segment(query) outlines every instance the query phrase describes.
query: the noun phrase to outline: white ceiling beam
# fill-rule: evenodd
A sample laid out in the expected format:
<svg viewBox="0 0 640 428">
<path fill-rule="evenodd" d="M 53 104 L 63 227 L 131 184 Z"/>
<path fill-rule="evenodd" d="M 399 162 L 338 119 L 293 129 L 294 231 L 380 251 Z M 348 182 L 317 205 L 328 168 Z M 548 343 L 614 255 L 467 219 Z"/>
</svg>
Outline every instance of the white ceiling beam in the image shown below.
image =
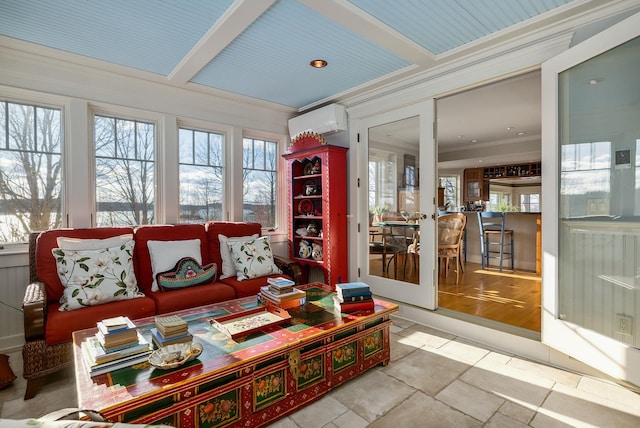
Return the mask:
<svg viewBox="0 0 640 428">
<path fill-rule="evenodd" d="M 236 0 L 171 72 L 168 76 L 169 81 L 183 84 L 188 82 L 240 34 L 270 7 L 277 0 Z"/>
<path fill-rule="evenodd" d="M 297 0 L 302 4 L 377 44 L 418 66 L 429 67 L 435 64 L 435 55 L 412 40 L 365 12 L 346 0 Z"/>
</svg>

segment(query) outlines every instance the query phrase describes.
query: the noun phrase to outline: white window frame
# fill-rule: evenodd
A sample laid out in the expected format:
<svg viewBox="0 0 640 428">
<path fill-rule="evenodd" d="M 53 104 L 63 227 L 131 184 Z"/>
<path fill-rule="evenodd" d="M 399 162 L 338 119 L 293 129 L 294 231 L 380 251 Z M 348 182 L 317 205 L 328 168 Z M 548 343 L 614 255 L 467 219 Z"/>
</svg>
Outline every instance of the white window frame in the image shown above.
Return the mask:
<svg viewBox="0 0 640 428">
<path fill-rule="evenodd" d="M 235 169 L 239 163 L 239 170 L 233 170 L 237 177 L 239 174 L 239 196 L 233 202 L 240 205 L 233 220 L 238 221 L 243 221 L 242 173 L 243 165 L 242 159 L 244 138 L 249 138 L 267 141 L 272 141 L 277 143 L 277 183 L 278 193 L 276 211 L 276 227 L 263 227 L 262 233 L 270 235 L 279 235 L 286 236 L 288 228 L 287 202 L 288 188 L 288 183 L 286 175 L 287 166 L 285 160 L 282 156 L 285 152 L 290 142 L 287 136 L 279 134 L 261 131 L 244 129 L 240 134 L 239 143 L 234 146 L 234 156 L 240 161 L 233 164 Z"/>
<path fill-rule="evenodd" d="M 223 210 L 222 220 L 229 220 L 229 207 L 234 204 L 230 201 L 231 195 L 229 191 L 229 182 L 230 176 L 229 169 L 232 168 L 231 161 L 231 151 L 230 137 L 233 133 L 233 128 L 227 125 L 211 122 L 201 121 L 192 119 L 183 118 L 176 120 L 175 133 L 175 153 L 178 160 L 175 165 L 176 171 L 176 212 L 173 221 L 178 222 L 179 220 L 180 176 L 179 171 L 180 167 L 179 158 L 179 129 L 186 129 L 210 133 L 222 134 L 223 138 L 223 177 L 222 212 Z"/>
</svg>

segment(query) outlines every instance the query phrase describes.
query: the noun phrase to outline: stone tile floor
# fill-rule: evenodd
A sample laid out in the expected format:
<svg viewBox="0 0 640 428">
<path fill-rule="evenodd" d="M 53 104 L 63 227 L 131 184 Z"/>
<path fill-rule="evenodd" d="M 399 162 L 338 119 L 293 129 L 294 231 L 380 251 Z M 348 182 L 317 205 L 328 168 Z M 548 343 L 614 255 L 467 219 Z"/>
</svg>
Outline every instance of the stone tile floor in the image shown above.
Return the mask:
<svg viewBox="0 0 640 428">
<path fill-rule="evenodd" d="M 570 427 L 640 427 L 640 395 L 611 382 L 558 369 L 510 355 L 458 337 L 395 317 L 392 329 L 392 361 L 387 367 L 377 367 L 337 388 L 315 403 L 271 425 L 277 428 L 306 428 L 413 427 L 537 427 L 541 428 Z M 11 366 L 19 378 L 11 387 L 0 391 L 0 417 L 18 419 L 41 415 L 60 408 L 76 406 L 76 392 L 71 367 L 50 376 L 39 394 L 33 400 L 23 401 L 25 382 L 21 378 L 21 357 L 19 351 L 9 353 Z"/>
</svg>

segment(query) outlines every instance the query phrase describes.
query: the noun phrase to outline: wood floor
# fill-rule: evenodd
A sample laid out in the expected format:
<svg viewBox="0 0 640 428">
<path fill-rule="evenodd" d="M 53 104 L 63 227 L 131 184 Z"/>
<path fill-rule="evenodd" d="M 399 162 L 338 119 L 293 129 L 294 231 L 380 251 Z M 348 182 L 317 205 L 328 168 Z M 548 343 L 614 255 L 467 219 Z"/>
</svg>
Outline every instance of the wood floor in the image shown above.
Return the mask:
<svg viewBox="0 0 640 428">
<path fill-rule="evenodd" d="M 514 272 L 506 271 L 500 272 L 496 269 L 488 269 L 482 270 L 480 264 L 472 263 L 465 263 L 465 272 L 460 274 L 459 284 L 456 284 L 456 273 L 452 268 L 446 278 L 442 272 L 439 277 L 438 290 L 438 306 L 459 312 L 480 317 L 537 332 L 541 331 L 541 278 L 532 272 Z M 398 279 L 418 283 L 417 273 L 410 258 L 407 263 L 406 278 L 403 272 L 404 259 L 398 259 Z M 381 264 L 380 256 L 373 255 L 370 260 L 372 273 L 381 274 L 380 269 Z M 394 275 L 393 262 L 389 268 L 391 277 Z"/>
</svg>

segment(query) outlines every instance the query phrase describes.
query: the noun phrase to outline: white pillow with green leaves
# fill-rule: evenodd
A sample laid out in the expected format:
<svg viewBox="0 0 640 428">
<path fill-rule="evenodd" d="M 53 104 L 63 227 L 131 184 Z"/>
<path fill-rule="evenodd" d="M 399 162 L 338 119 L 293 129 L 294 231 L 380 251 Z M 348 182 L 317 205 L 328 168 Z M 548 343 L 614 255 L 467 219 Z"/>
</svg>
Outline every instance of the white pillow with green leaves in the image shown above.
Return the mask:
<svg viewBox="0 0 640 428">
<path fill-rule="evenodd" d="M 275 264 L 270 244 L 270 240 L 269 236 L 264 236 L 253 240 L 245 241 L 227 241 L 231 256 L 236 268 L 238 281 L 260 277 L 273 274 L 283 273 Z"/>
<path fill-rule="evenodd" d="M 64 287 L 64 291 L 60 301 L 60 311 L 72 310 L 119 300 L 126 300 L 145 296 L 138 288 L 132 261 L 133 255 L 134 241 L 128 241 L 119 246 L 94 250 L 64 250 L 60 248 L 53 248 L 52 252 L 57 264 L 58 275 Z"/>
</svg>

